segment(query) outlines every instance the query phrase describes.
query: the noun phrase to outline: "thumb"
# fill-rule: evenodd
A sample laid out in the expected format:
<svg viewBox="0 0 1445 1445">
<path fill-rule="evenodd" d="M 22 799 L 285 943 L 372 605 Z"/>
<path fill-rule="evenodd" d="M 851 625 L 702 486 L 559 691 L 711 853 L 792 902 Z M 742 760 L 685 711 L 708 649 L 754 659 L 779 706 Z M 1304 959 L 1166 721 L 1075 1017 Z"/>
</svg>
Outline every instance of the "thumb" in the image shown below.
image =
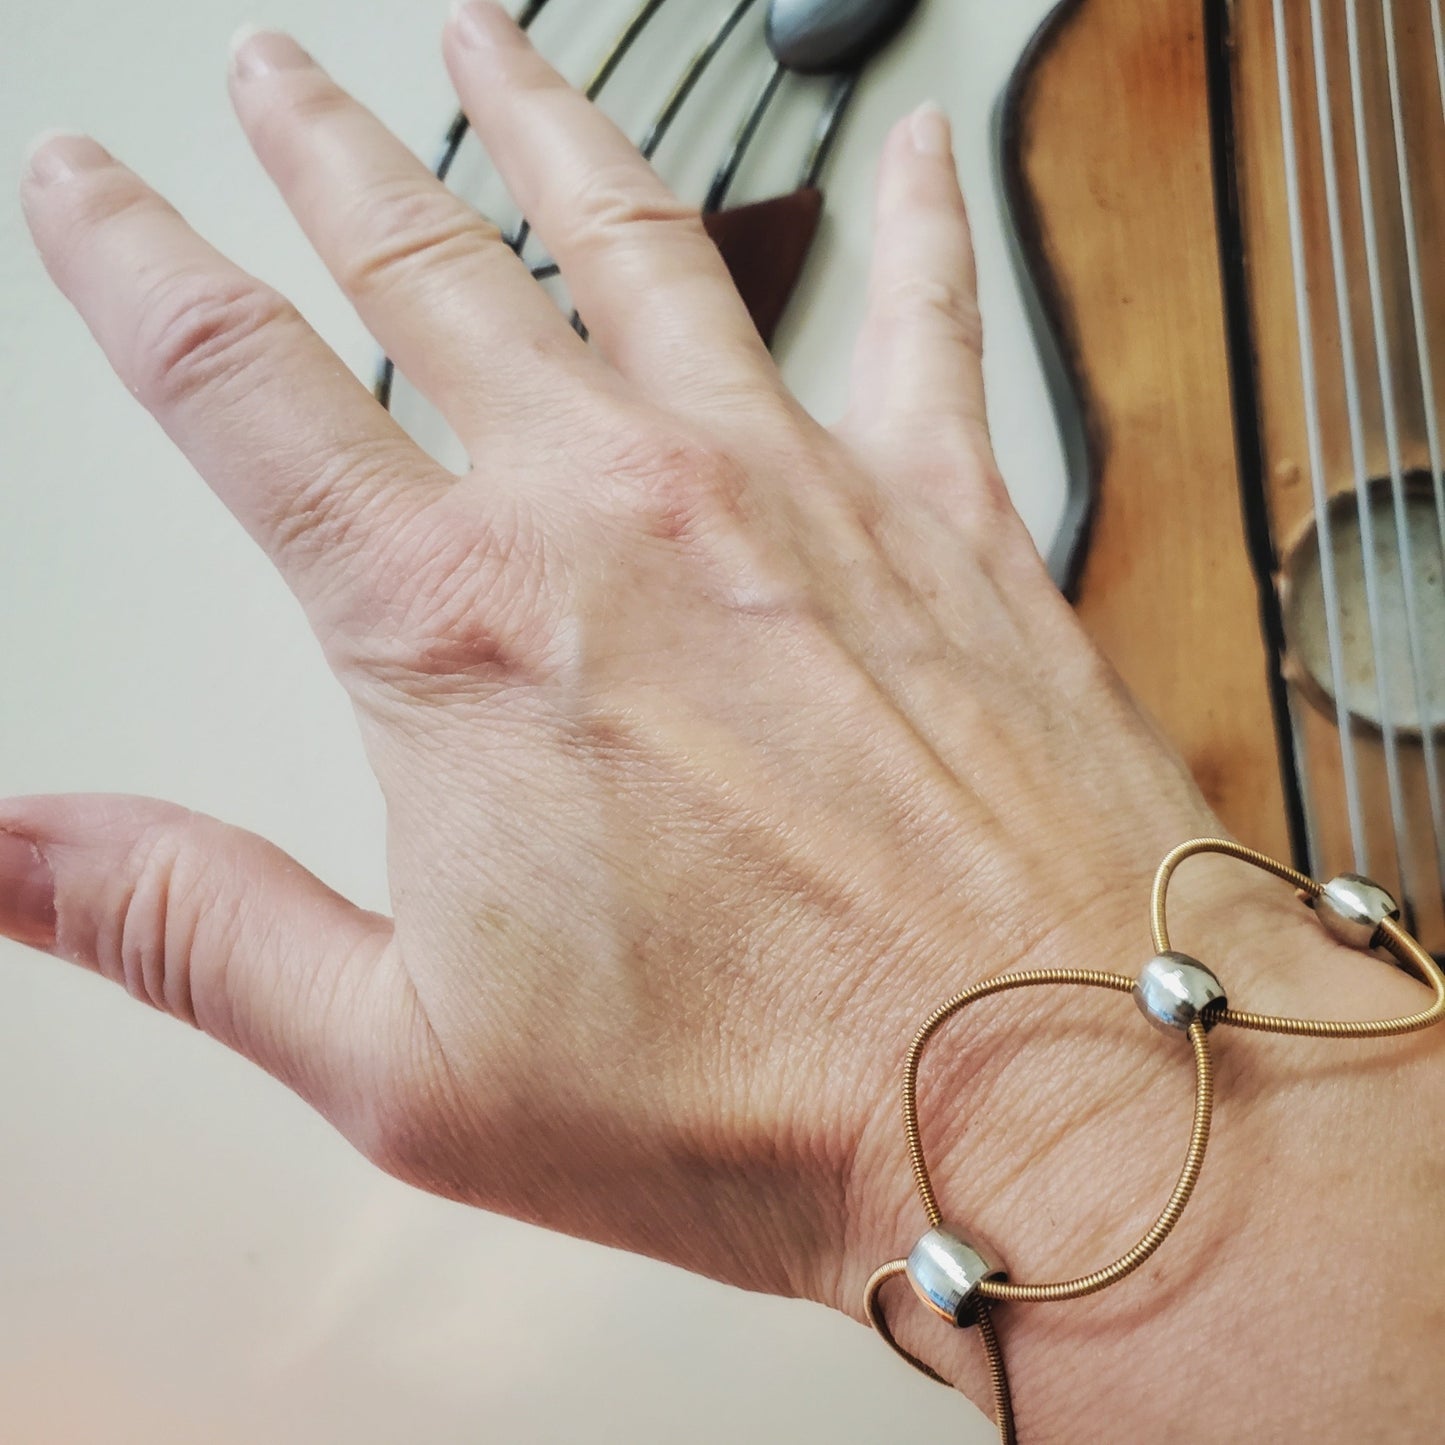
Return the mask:
<svg viewBox="0 0 1445 1445">
<path fill-rule="evenodd" d="M 846 430 L 883 445 L 894 455 L 900 446 L 936 447 L 941 436 L 984 437 L 986 425 L 981 357 L 982 343 L 972 243 L 946 116 L 935 105 L 926 104 L 897 124 L 886 141 L 878 178 L 872 264 L 865 317 L 856 352 Z"/>
<path fill-rule="evenodd" d="M 408 979 L 391 949 L 392 924 L 349 903 L 274 846 L 251 834 L 169 804 L 143 799 L 100 795 L 26 798 L 0 803 L 0 934 L 88 967 L 123 985 L 133 996 L 196 1026 L 259 1064 L 320 1109 L 348 1134 L 365 1122 L 367 1079 L 380 1084 L 388 1075 L 382 1050 L 401 1055 L 415 1010 Z"/>
</svg>

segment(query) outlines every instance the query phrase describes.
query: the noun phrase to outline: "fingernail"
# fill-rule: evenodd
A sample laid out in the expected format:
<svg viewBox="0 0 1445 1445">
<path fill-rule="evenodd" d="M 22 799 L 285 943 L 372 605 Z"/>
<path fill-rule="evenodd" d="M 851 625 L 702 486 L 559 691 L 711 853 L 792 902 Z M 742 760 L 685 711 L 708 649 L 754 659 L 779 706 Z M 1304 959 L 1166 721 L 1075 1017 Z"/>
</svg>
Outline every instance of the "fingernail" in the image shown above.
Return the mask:
<svg viewBox="0 0 1445 1445">
<path fill-rule="evenodd" d="M 39 849 L 27 839 L 15 833 L 0 832 L 0 934 L 32 947 L 47 949 L 54 948 L 56 933 L 55 886 L 52 870 Z"/>
<path fill-rule="evenodd" d="M 480 46 L 513 45 L 525 42 L 524 34 L 507 11 L 491 0 L 453 0 L 451 18 L 459 37 L 468 43 Z"/>
<path fill-rule="evenodd" d="M 230 63 L 232 74 L 239 79 L 253 79 L 281 71 L 302 69 L 314 65 L 312 57 L 290 36 L 281 32 L 264 30 L 248 25 L 237 31 L 230 42 Z"/>
<path fill-rule="evenodd" d="M 948 117 L 935 101 L 927 101 L 913 112 L 910 121 L 914 148 L 920 155 L 937 157 L 948 156 L 951 151 L 951 127 Z"/>
<path fill-rule="evenodd" d="M 113 157 L 91 137 L 72 131 L 50 130 L 37 135 L 28 148 L 26 159 L 26 173 L 32 181 L 43 185 L 67 179 L 82 171 L 98 169 L 111 163 Z"/>
</svg>

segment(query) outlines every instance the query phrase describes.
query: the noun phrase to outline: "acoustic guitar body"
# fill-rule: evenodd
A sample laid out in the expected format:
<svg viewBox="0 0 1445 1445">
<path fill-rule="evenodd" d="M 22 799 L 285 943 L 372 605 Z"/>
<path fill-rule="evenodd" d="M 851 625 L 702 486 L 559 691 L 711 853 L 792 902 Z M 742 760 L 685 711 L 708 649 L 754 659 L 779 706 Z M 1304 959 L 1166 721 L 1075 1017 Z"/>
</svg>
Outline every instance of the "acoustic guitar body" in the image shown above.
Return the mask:
<svg viewBox="0 0 1445 1445">
<path fill-rule="evenodd" d="M 1061 569 L 1087 628 L 1187 759 L 1204 793 L 1239 839 L 1296 860 L 1319 876 L 1365 871 L 1390 887 L 1433 950 L 1445 948 L 1442 890 L 1445 747 L 1445 514 L 1437 417 L 1445 415 L 1445 63 L 1428 0 L 1284 0 L 1066 0 L 1046 20 L 1012 79 L 1001 113 L 1002 173 L 1023 262 L 1059 354 L 1059 388 L 1083 421 L 1070 553 Z"/>
</svg>

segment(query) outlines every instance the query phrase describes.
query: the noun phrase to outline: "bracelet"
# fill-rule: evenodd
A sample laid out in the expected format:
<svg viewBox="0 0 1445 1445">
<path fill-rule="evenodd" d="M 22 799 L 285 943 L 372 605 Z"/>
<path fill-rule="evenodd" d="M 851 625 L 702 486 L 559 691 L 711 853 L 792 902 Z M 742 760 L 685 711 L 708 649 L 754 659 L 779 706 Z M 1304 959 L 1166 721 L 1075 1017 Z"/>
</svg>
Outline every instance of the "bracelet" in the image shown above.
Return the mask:
<svg viewBox="0 0 1445 1445">
<path fill-rule="evenodd" d="M 1220 1023 L 1249 1030 L 1321 1038 L 1387 1038 L 1428 1028 L 1445 1016 L 1445 975 L 1427 950 L 1400 925 L 1398 905 L 1381 886 L 1357 874 L 1343 874 L 1324 884 L 1261 853 L 1228 840 L 1201 837 L 1179 845 L 1163 859 L 1153 880 L 1150 929 L 1155 952 L 1136 980 L 1118 973 L 1074 968 L 1044 969 L 999 974 L 956 994 L 933 1011 L 915 1033 L 906 1056 L 902 1089 L 904 1132 L 914 1180 L 929 1226 L 907 1257 L 884 1263 L 868 1280 L 863 1298 L 866 1317 L 885 1343 L 915 1369 L 944 1384 L 943 1377 L 897 1342 L 882 1311 L 881 1289 L 889 1281 L 903 1274 L 929 1309 L 957 1328 L 977 1327 L 992 1377 L 995 1413 L 1003 1445 L 1015 1445 L 1017 1438 L 1008 1374 L 990 1310 L 994 1302 L 1054 1302 L 1095 1294 L 1127 1277 L 1156 1251 L 1178 1222 L 1197 1184 L 1209 1137 L 1213 1099 L 1213 1063 L 1207 1036 Z M 1111 1264 L 1076 1278 L 1041 1284 L 1014 1284 L 1000 1264 L 946 1225 L 930 1177 L 918 1123 L 917 1078 L 923 1052 L 941 1025 L 968 1005 L 992 994 L 1040 985 L 1073 985 L 1132 993 L 1141 1012 L 1160 1030 L 1184 1033 L 1192 1050 L 1196 1081 L 1194 1117 L 1184 1165 L 1162 1211 L 1139 1241 Z M 1383 946 L 1405 970 L 1432 987 L 1435 997 L 1428 1009 L 1392 1019 L 1360 1022 L 1309 1020 L 1250 1013 L 1230 1007 L 1221 982 L 1201 961 L 1171 949 L 1165 912 L 1169 882 L 1184 859 L 1206 852 L 1235 858 L 1292 884 L 1328 932 L 1341 943 L 1366 951 Z"/>
</svg>

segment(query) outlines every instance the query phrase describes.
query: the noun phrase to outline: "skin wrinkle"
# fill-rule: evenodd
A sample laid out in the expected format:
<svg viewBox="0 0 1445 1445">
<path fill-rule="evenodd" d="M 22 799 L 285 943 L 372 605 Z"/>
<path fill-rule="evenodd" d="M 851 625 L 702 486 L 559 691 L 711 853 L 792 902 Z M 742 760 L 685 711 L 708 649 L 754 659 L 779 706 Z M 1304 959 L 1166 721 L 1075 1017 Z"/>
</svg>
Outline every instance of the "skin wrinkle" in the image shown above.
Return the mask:
<svg viewBox="0 0 1445 1445">
<path fill-rule="evenodd" d="M 352 218 L 357 233 L 369 238 L 367 250 L 353 249 L 337 279 L 348 295 L 359 300 L 387 293 L 400 269 L 422 272 L 430 284 L 445 286 L 445 275 L 455 269 L 466 272 L 457 262 L 492 261 L 503 242 L 499 231 L 480 217 L 459 216 L 443 194 L 418 196 L 396 182 L 390 192 L 378 187 L 364 200 L 364 218 Z"/>
<path fill-rule="evenodd" d="M 389 557 L 378 569 L 350 627 L 368 684 L 397 690 L 408 696 L 438 694 L 463 683 L 486 694 L 501 685 L 536 686 L 547 681 L 556 664 L 548 660 L 558 632 L 545 607 L 556 595 L 543 592 L 542 570 L 525 509 L 492 507 L 485 531 L 458 528 L 458 504 L 444 493 L 413 519 L 402 549 L 398 538 Z"/>
<path fill-rule="evenodd" d="M 240 940 L 253 928 L 260 937 L 285 950 L 289 940 L 276 930 L 274 917 L 260 915 L 255 897 L 248 897 L 243 881 L 232 868 L 221 887 L 203 871 L 190 880 L 187 892 L 195 889 L 194 898 L 185 897 L 172 884 L 172 910 L 191 920 L 189 939 L 165 937 L 166 960 L 183 959 L 184 966 L 175 971 L 184 981 L 184 1011 L 173 1001 L 170 1010 L 208 1033 L 240 1037 L 249 1030 L 230 987 L 229 961 L 240 948 Z M 177 864 L 193 866 L 204 853 L 204 844 L 182 851 Z M 196 986 L 197 959 L 217 960 L 206 973 L 200 991 Z M 206 1019 L 210 999 L 221 1000 L 219 1018 Z M 314 993 L 319 973 L 312 971 L 304 986 L 306 993 Z M 254 1047 L 256 1053 L 276 1053 L 275 1040 L 267 1040 L 271 1047 Z"/>
<path fill-rule="evenodd" d="M 365 966 L 365 954 L 390 944 L 391 930 L 384 923 L 378 935 L 361 942 L 343 958 L 299 961 L 298 971 L 303 975 L 298 1016 L 319 1020 L 318 1033 L 329 1038 L 340 1036 L 349 1022 L 348 1013 L 358 1008 L 359 977 Z M 269 1010 L 257 1010 L 253 1018 L 244 989 L 235 986 L 229 962 L 239 950 L 213 938 L 208 944 L 207 955 L 223 961 L 208 980 L 208 991 L 224 1000 L 231 1029 L 250 1041 L 250 1050 L 259 1055 L 284 1056 L 288 1036 L 296 1030 L 286 1008 L 288 1000 L 278 983 L 290 970 L 277 970 L 278 991 Z M 237 899 L 235 932 L 239 937 L 258 929 L 264 944 L 284 958 L 286 949 L 295 945 L 274 917 L 261 918 L 255 900 L 238 887 L 232 895 Z M 311 1070 L 307 1088 L 315 1098 L 323 1094 L 321 1082 Z M 279 1029 L 269 1021 L 280 1019 Z M 249 907 L 252 917 L 244 916 Z"/>
<path fill-rule="evenodd" d="M 634 167 L 626 162 L 562 176 L 546 174 L 538 177 L 538 191 L 544 209 L 556 211 L 561 195 L 572 219 L 568 246 L 575 252 L 593 249 L 608 251 L 619 248 L 628 253 L 628 261 L 636 256 L 639 229 L 658 227 L 681 234 L 667 238 L 663 244 L 675 245 L 679 238 L 691 247 L 710 245 L 697 208 L 682 203 L 659 185 L 655 194 L 639 195 Z"/>
<path fill-rule="evenodd" d="M 173 957 L 184 962 L 190 951 L 170 954 L 171 890 L 178 855 L 174 838 L 158 832 L 145 839 L 139 867 L 134 868 L 127 901 L 123 906 L 118 944 L 119 971 L 131 996 L 163 1012 L 173 1001 L 170 983 L 182 985 L 173 1000 L 186 1006 L 184 1017 L 192 1020 L 189 985 L 178 976 L 187 972 L 183 967 L 167 971 L 167 959 Z M 178 935 L 175 941 L 179 944 L 187 940 Z"/>
<path fill-rule="evenodd" d="M 103 239 L 105 231 L 123 226 L 136 216 L 159 210 L 166 213 L 177 214 L 168 203 L 134 183 L 127 174 L 118 173 L 99 179 L 95 185 L 72 192 L 68 231 L 72 239 L 63 240 L 48 254 L 47 264 L 73 268 L 84 259 L 79 252 L 78 239 L 90 230 L 97 239 Z M 163 271 L 150 270 L 142 273 L 150 284 L 162 284 L 167 280 L 181 278 L 185 272 L 177 272 L 172 276 Z"/>
<path fill-rule="evenodd" d="M 299 313 L 279 296 L 238 276 L 221 286 L 198 274 L 194 279 L 158 281 L 135 334 L 132 365 L 133 391 L 149 407 L 168 407 L 203 394 L 233 390 L 255 375 L 267 376 L 268 339 L 278 330 L 300 323 Z"/>
<path fill-rule="evenodd" d="M 350 97 L 318 67 L 299 67 L 246 78 L 241 84 L 232 78 L 232 99 L 239 107 L 244 106 L 248 131 L 255 149 L 287 155 L 287 138 L 304 133 L 318 134 L 347 116 Z M 297 164 L 277 179 L 277 183 L 284 191 L 309 183 L 313 172 L 309 165 Z M 264 90 L 269 102 L 255 105 L 246 98 Z"/>
<path fill-rule="evenodd" d="M 427 480 L 419 476 L 408 447 L 399 438 L 392 448 L 348 444 L 347 438 L 337 437 L 330 455 L 298 474 L 296 487 L 276 488 L 277 509 L 269 521 L 280 549 L 307 549 L 336 558 L 346 567 L 360 568 L 376 550 L 376 539 L 396 532 L 399 524 L 414 518 L 417 498 L 407 490 Z M 354 504 L 343 509 L 337 505 L 336 492 L 343 484 L 352 495 Z"/>
<path fill-rule="evenodd" d="M 414 978 L 395 949 L 398 975 L 404 980 L 404 1006 L 414 1025 L 407 1037 L 418 1040 L 404 1063 L 396 1063 L 389 1072 L 392 1086 L 379 1095 L 372 1116 L 373 1143 L 368 1154 L 372 1161 L 404 1182 L 425 1186 L 454 1199 L 463 1199 L 467 1192 L 465 1166 L 470 1147 L 466 1136 L 451 1122 L 465 1114 L 463 1082 Z M 450 1171 L 438 1161 L 455 1160 Z"/>
</svg>

